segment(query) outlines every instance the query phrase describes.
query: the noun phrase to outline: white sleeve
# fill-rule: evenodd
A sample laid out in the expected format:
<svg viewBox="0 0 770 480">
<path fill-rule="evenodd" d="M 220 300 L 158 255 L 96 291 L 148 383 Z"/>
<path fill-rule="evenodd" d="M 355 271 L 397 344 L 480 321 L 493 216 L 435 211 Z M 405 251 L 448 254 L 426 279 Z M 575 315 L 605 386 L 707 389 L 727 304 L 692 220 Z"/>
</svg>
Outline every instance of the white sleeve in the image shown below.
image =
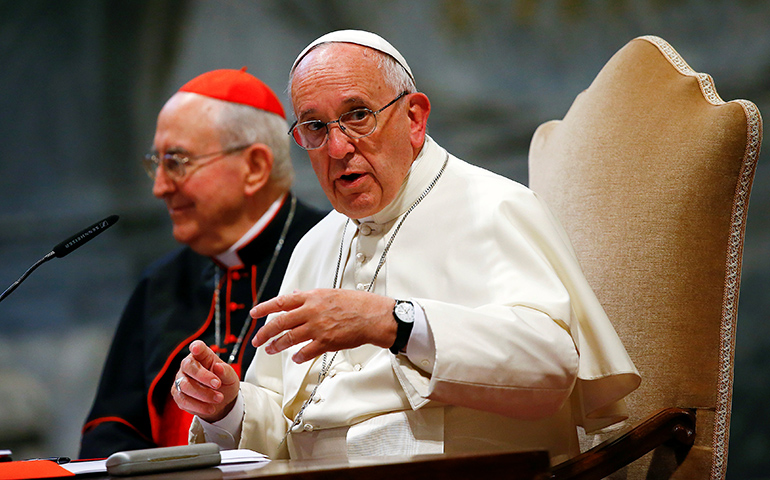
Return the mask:
<svg viewBox="0 0 770 480">
<path fill-rule="evenodd" d="M 240 440 L 244 410 L 243 400 L 240 391 L 232 410 L 223 418 L 218 421 L 211 423 L 197 417 L 205 435 L 206 441 L 215 443 L 225 450 L 233 449 L 237 448 Z"/>
<path fill-rule="evenodd" d="M 406 347 L 406 355 L 413 364 L 428 374 L 432 374 L 436 354 L 434 338 L 431 331 L 423 308 L 418 304 L 412 300 L 412 302 L 417 308 L 414 309 L 415 315 L 413 328 Z"/>
</svg>

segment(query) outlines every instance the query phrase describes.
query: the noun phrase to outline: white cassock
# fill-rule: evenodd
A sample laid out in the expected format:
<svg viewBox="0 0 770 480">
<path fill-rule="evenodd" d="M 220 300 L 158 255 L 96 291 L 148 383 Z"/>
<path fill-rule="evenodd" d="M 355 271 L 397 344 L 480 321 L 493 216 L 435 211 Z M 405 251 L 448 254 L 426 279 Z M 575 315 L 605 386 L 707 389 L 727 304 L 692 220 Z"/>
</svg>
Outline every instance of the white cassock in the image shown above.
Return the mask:
<svg viewBox="0 0 770 480">
<path fill-rule="evenodd" d="M 275 458 L 303 458 L 333 455 L 404 454 L 439 452 L 474 452 L 548 449 L 554 464 L 579 453 L 576 424 L 591 430 L 625 419 L 624 397 L 639 385 L 639 375 L 582 273 L 563 229 L 538 197 L 523 185 L 454 158 L 428 137 L 397 198 L 382 211 L 360 223 L 333 211 L 307 234 L 295 249 L 280 292 L 332 287 L 342 244 L 341 287 L 367 290 L 386 244 L 402 216 L 438 174 L 447 158 L 447 167 L 429 194 L 410 213 L 396 235 L 372 289 L 374 293 L 413 301 L 423 309 L 434 350 L 423 358 L 392 354 L 389 350 L 368 345 L 341 352 L 286 442 L 279 446 L 287 429 L 317 382 L 322 358 L 297 365 L 290 358 L 302 345 L 272 356 L 259 349 L 240 389 L 244 412 L 239 447 L 256 450 Z M 191 441 L 204 441 L 198 420 L 191 429 Z"/>
</svg>

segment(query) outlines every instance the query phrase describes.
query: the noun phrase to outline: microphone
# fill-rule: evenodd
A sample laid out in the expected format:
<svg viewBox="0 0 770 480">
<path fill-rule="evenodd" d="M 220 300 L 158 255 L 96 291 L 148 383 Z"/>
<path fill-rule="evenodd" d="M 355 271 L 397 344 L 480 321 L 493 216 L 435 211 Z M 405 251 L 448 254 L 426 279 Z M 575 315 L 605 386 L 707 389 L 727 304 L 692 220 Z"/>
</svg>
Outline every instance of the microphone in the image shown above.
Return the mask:
<svg viewBox="0 0 770 480">
<path fill-rule="evenodd" d="M 104 219 L 79 232 L 55 246 L 52 251 L 55 257 L 62 258 L 89 241 L 117 222 L 119 215 L 112 215 Z"/>
<path fill-rule="evenodd" d="M 120 216 L 116 215 L 111 215 L 79 232 L 56 245 L 51 251 L 38 261 L 31 267 L 15 282 L 0 295 L 0 301 L 6 298 L 11 293 L 38 267 L 47 261 L 55 257 L 61 258 L 67 255 L 92 239 L 117 222 Z"/>
</svg>

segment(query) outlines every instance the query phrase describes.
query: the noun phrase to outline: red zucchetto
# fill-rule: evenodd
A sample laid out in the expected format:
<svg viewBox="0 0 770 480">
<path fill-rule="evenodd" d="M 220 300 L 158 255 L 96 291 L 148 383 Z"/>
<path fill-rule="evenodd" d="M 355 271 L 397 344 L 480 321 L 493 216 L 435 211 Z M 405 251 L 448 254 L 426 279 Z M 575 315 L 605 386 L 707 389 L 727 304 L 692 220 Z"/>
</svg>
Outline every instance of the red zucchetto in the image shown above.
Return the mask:
<svg viewBox="0 0 770 480">
<path fill-rule="evenodd" d="M 182 92 L 190 92 L 225 101 L 247 105 L 276 114 L 285 119 L 284 109 L 274 92 L 260 80 L 246 72 L 246 66 L 239 70 L 229 69 L 214 70 L 200 75 L 189 81 L 178 90 Z"/>
</svg>

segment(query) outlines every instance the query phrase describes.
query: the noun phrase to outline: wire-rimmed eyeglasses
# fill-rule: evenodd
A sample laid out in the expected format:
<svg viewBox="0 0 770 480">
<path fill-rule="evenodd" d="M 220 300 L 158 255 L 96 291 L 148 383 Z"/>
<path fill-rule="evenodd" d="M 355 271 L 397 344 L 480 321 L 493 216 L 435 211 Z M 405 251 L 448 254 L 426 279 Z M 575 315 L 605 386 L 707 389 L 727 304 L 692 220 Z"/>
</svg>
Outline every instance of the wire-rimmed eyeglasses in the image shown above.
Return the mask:
<svg viewBox="0 0 770 480">
<path fill-rule="evenodd" d="M 142 160 L 142 164 L 146 172 L 151 179 L 155 180 L 158 167 L 162 166 L 166 174 L 173 179 L 183 178 L 191 167 L 198 167 L 210 164 L 219 156 L 223 157 L 247 148 L 253 144 L 246 144 L 215 152 L 193 156 L 177 153 L 167 153 L 161 156 L 156 153 L 147 153 Z M 206 163 L 191 163 L 208 157 L 213 157 L 212 160 Z"/>
<path fill-rule="evenodd" d="M 377 129 L 377 115 L 395 103 L 410 92 L 404 91 L 378 111 L 367 108 L 360 108 L 344 113 L 336 120 L 325 122 L 318 120 L 312 120 L 293 124 L 288 133 L 300 147 L 306 150 L 313 150 L 322 147 L 328 139 L 329 125 L 337 123 L 341 131 L 349 137 L 354 139 L 361 138 L 371 135 Z"/>
</svg>

